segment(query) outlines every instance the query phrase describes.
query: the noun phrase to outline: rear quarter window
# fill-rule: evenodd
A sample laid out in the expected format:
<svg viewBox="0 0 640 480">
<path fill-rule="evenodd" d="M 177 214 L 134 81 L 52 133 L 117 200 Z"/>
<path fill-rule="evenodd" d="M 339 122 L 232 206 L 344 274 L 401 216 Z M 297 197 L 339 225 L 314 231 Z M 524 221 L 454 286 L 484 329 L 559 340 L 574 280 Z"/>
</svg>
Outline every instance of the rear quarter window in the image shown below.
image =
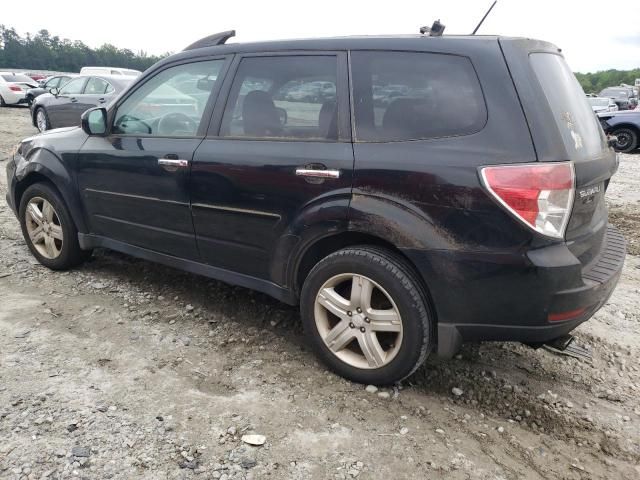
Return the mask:
<svg viewBox="0 0 640 480">
<path fill-rule="evenodd" d="M 562 56 L 551 53 L 536 53 L 529 54 L 530 63 L 546 97 L 549 106 L 561 135 L 570 160 L 578 161 L 598 156 L 606 147 L 606 140 L 597 118 L 588 102 L 584 92 Z"/>
<path fill-rule="evenodd" d="M 369 51 L 365 52 L 351 52 L 356 136 L 358 142 L 385 142 L 415 140 L 471 134 L 481 130 L 486 122 L 487 116 L 486 106 L 478 78 L 469 59 L 465 57 L 441 54 L 413 52 L 388 52 Z"/>
</svg>

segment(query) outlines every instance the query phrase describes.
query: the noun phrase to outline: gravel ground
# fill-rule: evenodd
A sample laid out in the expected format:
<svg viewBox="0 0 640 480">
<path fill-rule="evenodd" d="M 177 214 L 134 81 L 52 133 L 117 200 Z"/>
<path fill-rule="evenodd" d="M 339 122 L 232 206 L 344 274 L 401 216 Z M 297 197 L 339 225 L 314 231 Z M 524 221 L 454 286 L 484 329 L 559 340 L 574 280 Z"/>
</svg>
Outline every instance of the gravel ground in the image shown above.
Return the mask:
<svg viewBox="0 0 640 480">
<path fill-rule="evenodd" d="M 263 295 L 111 252 L 99 251 L 81 269 L 55 274 L 35 262 L 24 244 L 17 222 L 4 201 L 0 201 L 0 479 L 80 478 L 113 479 L 349 479 L 353 478 L 538 479 L 636 479 L 640 477 L 640 348 L 640 257 L 629 254 L 620 284 L 607 306 L 576 331 L 580 342 L 594 351 L 592 363 L 512 344 L 489 343 L 467 347 L 456 359 L 445 362 L 432 360 L 396 389 L 377 390 L 346 381 L 324 370 L 304 344 L 297 311 Z M 626 231 L 633 253 L 638 254 L 640 223 L 640 155 L 624 155 L 608 194 L 614 221 Z M 0 169 L 10 149 L 20 139 L 34 132 L 26 109 L 0 108 Z M 4 199 L 7 181 L 0 175 L 0 199 Z"/>
</svg>

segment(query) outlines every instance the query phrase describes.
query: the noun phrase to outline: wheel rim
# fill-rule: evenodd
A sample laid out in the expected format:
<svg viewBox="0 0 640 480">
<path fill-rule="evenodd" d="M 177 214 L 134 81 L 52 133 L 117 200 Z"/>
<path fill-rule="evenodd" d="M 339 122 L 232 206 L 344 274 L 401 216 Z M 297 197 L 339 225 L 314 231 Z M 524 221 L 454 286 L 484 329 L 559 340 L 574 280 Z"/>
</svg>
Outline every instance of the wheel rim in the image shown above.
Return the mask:
<svg viewBox="0 0 640 480">
<path fill-rule="evenodd" d="M 58 215 L 50 202 L 40 197 L 34 197 L 29 202 L 25 211 L 25 220 L 27 232 L 30 240 L 32 244 L 39 254 L 48 259 L 55 259 L 61 254 L 64 240 L 62 226 Z"/>
<path fill-rule="evenodd" d="M 631 137 L 628 133 L 623 132 L 621 133 L 616 134 L 617 139 L 617 147 L 620 149 L 624 149 L 628 147 L 631 141 Z"/>
<path fill-rule="evenodd" d="M 378 284 L 366 276 L 352 273 L 344 273 L 330 278 L 320 289 L 315 299 L 314 313 L 317 330 L 328 349 L 342 361 L 351 366 L 362 369 L 377 369 L 387 365 L 397 356 L 402 343 L 403 327 L 400 313 L 391 296 Z"/>
<path fill-rule="evenodd" d="M 38 128 L 41 132 L 46 131 L 47 125 L 46 117 L 44 111 L 41 109 L 37 111 L 36 116 L 36 120 Z"/>
</svg>

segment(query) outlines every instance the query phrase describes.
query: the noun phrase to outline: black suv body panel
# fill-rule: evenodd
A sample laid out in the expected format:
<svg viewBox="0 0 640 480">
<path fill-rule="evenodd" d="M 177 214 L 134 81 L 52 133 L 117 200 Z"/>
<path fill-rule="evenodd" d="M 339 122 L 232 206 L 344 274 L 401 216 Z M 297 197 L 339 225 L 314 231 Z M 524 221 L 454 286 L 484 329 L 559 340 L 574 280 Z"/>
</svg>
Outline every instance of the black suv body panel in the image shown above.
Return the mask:
<svg viewBox="0 0 640 480">
<path fill-rule="evenodd" d="M 532 40 L 491 37 L 428 37 L 412 35 L 399 37 L 357 37 L 222 45 L 181 52 L 152 66 L 110 107 L 108 121 L 113 122 L 115 109 L 140 86 L 166 68 L 194 61 L 224 58 L 223 81 L 215 88 L 196 136 L 185 138 L 129 138 L 108 133 L 103 137 L 89 137 L 81 130 L 57 131 L 25 141 L 21 152 L 7 167 L 9 182 L 8 202 L 16 211 L 21 194 L 36 173 L 56 185 L 69 205 L 84 248 L 106 247 L 266 293 L 291 304 L 298 302 L 301 261 L 320 242 L 332 237 L 360 242 L 368 238 L 402 253 L 420 277 L 432 303 L 438 326 L 438 352 L 445 357 L 454 354 L 462 340 L 515 340 L 531 343 L 543 342 L 565 334 L 590 317 L 606 301 L 617 283 L 624 258 L 624 240 L 608 225 L 603 193 L 616 167 L 614 154 L 605 147 L 599 154 L 574 162 L 577 193 L 566 239 L 555 239 L 537 234 L 513 218 L 482 186 L 478 169 L 483 166 L 572 160 L 551 107 L 529 63 L 530 52 L 558 53 L 556 46 Z M 481 88 L 487 119 L 479 130 L 463 135 L 408 141 L 360 142 L 355 133 L 350 55 L 355 51 L 422 52 L 463 57 L 470 61 Z M 254 140 L 218 136 L 227 96 L 241 57 L 286 54 L 335 54 L 338 64 L 339 137 L 334 141 Z M 169 152 L 184 155 L 192 167 L 176 176 L 157 169 L 156 160 Z M 340 177 L 312 183 L 296 176 L 296 168 L 312 164 L 340 171 Z M 583 314 L 568 321 L 548 322 L 549 313 L 586 307 Z M 110 221 L 116 211 L 127 221 Z M 123 193 L 114 201 L 112 192 Z"/>
</svg>

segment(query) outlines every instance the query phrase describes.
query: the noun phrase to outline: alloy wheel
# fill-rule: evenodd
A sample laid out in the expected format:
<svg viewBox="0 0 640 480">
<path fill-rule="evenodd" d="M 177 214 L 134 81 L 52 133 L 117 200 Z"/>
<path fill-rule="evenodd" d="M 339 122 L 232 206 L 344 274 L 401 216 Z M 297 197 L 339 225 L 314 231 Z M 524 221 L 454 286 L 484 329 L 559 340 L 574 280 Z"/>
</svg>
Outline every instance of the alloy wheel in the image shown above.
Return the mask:
<svg viewBox="0 0 640 480">
<path fill-rule="evenodd" d="M 36 121 L 37 127 L 40 132 L 43 132 L 47 130 L 47 120 L 45 112 L 41 107 L 36 113 Z"/>
<path fill-rule="evenodd" d="M 399 351 L 402 343 L 403 325 L 399 310 L 390 295 L 380 285 L 364 275 L 352 273 L 344 273 L 333 277 L 326 281 L 319 290 L 315 300 L 314 311 L 316 327 L 327 348 L 342 361 L 353 367 L 364 369 L 374 369 L 383 367 L 391 362 Z"/>
<path fill-rule="evenodd" d="M 64 236 L 62 227 L 59 216 L 50 202 L 43 198 L 39 197 L 34 197 L 29 202 L 25 211 L 25 222 L 28 235 L 31 242 L 40 255 L 48 259 L 56 259 L 61 253 L 64 240 Z"/>
</svg>

